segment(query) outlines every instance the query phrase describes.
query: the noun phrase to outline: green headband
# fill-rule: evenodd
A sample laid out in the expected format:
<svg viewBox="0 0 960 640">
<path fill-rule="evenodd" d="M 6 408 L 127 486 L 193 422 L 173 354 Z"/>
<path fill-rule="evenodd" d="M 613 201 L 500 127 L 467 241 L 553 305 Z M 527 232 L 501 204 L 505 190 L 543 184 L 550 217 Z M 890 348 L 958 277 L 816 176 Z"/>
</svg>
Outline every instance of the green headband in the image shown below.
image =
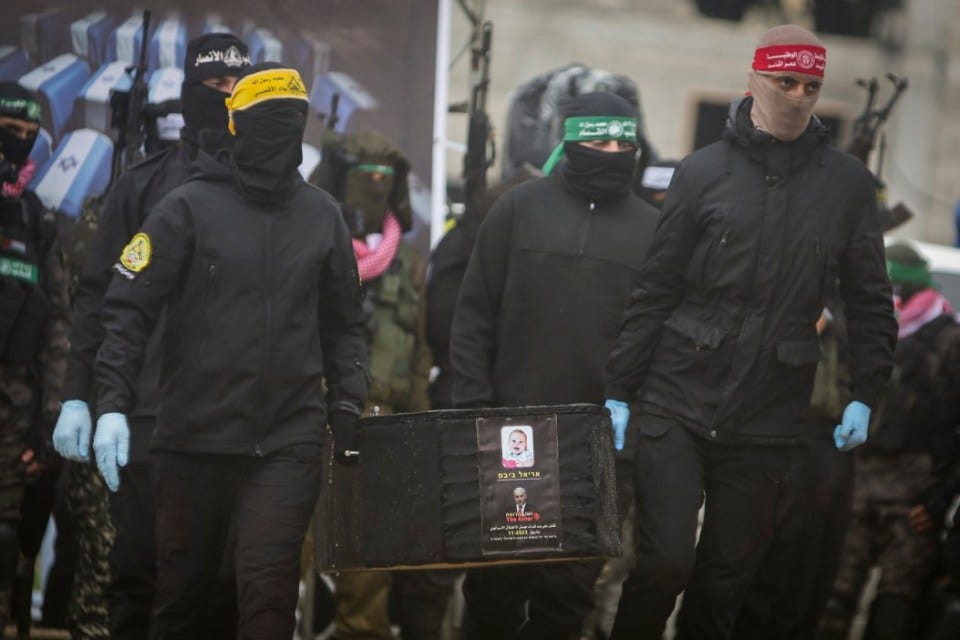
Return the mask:
<svg viewBox="0 0 960 640">
<path fill-rule="evenodd" d="M 362 163 L 350 168 L 351 171 L 375 173 L 379 173 L 387 175 L 394 175 L 394 167 L 389 165 L 366 163 Z"/>
<path fill-rule="evenodd" d="M 33 99 L 17 98 L 4 98 L 0 97 L 0 114 L 9 117 L 17 118 L 39 123 L 41 120 L 41 107 L 39 102 Z"/>
<path fill-rule="evenodd" d="M 931 286 L 933 282 L 931 274 L 926 265 L 906 265 L 895 261 L 887 260 L 887 268 L 890 279 L 893 283 L 908 284 L 914 284 L 927 287 Z"/>
<path fill-rule="evenodd" d="M 565 142 L 571 141 L 576 142 L 592 140 L 622 140 L 635 144 L 637 140 L 637 119 L 620 116 L 588 116 L 566 118 L 564 122 L 565 134 L 562 141 L 557 145 L 544 165 L 542 170 L 545 175 L 550 174 L 562 155 Z"/>
</svg>

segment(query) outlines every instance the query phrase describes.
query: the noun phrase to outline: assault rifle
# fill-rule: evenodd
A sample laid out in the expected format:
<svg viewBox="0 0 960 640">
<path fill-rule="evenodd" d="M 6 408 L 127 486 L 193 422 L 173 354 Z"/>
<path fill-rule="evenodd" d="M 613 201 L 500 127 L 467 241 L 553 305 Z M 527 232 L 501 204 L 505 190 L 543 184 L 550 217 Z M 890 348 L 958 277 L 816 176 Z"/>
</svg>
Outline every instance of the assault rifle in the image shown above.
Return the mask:
<svg viewBox="0 0 960 640">
<path fill-rule="evenodd" d="M 493 27 L 490 21 L 480 22 L 480 18 L 461 1 L 461 5 L 473 24 L 470 72 L 471 91 L 468 103 L 451 106 L 450 111 L 467 113 L 469 117 L 466 150 L 463 161 L 464 199 L 467 207 L 472 206 L 487 188 L 486 172 L 496 159 L 496 148 L 492 133 L 492 126 L 486 110 L 486 102 L 489 85 L 489 69 Z"/>
<path fill-rule="evenodd" d="M 867 101 L 863 112 L 857 118 L 854 123 L 853 139 L 848 148 L 848 152 L 857 157 L 864 163 L 868 164 L 870 154 L 875 144 L 878 131 L 886 121 L 897 101 L 908 86 L 907 79 L 888 74 L 888 79 L 893 83 L 894 91 L 884 106 L 878 110 L 873 108 L 878 88 L 878 82 L 876 78 L 872 78 L 869 82 L 862 80 L 857 81 L 858 85 L 864 87 L 867 91 Z"/>
<path fill-rule="evenodd" d="M 141 44 L 137 66 L 127 68 L 126 73 L 132 73 L 132 85 L 128 91 L 113 90 L 110 97 L 111 113 L 111 127 L 118 130 L 112 161 L 112 178 L 116 178 L 124 168 L 135 161 L 142 152 L 146 128 L 145 118 L 148 95 L 148 88 L 145 80 L 147 51 L 151 10 L 145 10 L 143 14 Z"/>
<path fill-rule="evenodd" d="M 880 85 L 875 77 L 868 81 L 858 80 L 857 84 L 867 90 L 866 104 L 863 111 L 853 123 L 853 137 L 847 149 L 848 152 L 858 158 L 869 167 L 870 163 L 870 155 L 876 144 L 878 132 L 887 120 L 895 104 L 908 87 L 908 80 L 888 73 L 887 77 L 893 85 L 893 92 L 883 107 L 875 110 L 874 105 Z M 904 223 L 914 216 L 906 205 L 899 203 L 892 208 L 886 207 L 886 187 L 881 177 L 883 162 L 886 147 L 885 138 L 881 133 L 877 168 L 874 174 L 877 186 L 883 230 L 888 231 Z"/>
</svg>

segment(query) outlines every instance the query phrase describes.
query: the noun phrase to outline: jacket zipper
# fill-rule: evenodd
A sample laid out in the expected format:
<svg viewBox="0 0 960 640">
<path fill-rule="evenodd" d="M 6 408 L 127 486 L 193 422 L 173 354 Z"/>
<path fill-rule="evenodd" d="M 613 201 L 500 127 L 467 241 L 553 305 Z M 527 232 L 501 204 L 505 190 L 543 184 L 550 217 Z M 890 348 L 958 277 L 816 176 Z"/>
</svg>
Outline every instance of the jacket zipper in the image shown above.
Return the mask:
<svg viewBox="0 0 960 640">
<path fill-rule="evenodd" d="M 585 252 L 585 249 L 589 233 L 592 216 L 588 216 L 583 231 L 578 255 L 583 256 Z M 591 214 L 595 213 L 596 207 L 596 203 L 592 201 L 589 203 L 588 212 Z"/>
<path fill-rule="evenodd" d="M 267 399 L 267 389 L 269 377 L 267 369 L 270 359 L 269 355 L 272 326 L 272 308 L 273 288 L 272 269 L 273 265 L 272 246 L 272 219 L 268 213 L 264 216 L 265 224 L 265 265 L 266 271 L 265 282 L 267 287 L 265 308 L 266 316 L 264 342 L 262 349 L 261 377 L 260 382 L 261 401 L 259 404 L 258 427 L 262 432 L 264 420 L 263 414 Z M 255 446 L 255 453 L 259 458 L 263 455 L 259 441 Z"/>
</svg>

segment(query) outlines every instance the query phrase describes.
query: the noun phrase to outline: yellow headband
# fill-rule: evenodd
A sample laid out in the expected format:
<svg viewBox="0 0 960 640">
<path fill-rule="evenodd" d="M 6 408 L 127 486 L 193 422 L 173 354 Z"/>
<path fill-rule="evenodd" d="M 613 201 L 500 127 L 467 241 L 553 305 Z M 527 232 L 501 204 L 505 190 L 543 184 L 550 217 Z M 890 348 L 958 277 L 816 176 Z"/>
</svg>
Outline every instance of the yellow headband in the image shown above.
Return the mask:
<svg viewBox="0 0 960 640">
<path fill-rule="evenodd" d="M 243 77 L 235 86 L 231 95 L 224 100 L 229 114 L 229 120 L 228 127 L 232 135 L 236 135 L 233 118 L 234 112 L 243 110 L 267 100 L 276 99 L 295 99 L 308 101 L 308 95 L 301 78 L 297 70 L 281 68 L 264 70 Z"/>
</svg>

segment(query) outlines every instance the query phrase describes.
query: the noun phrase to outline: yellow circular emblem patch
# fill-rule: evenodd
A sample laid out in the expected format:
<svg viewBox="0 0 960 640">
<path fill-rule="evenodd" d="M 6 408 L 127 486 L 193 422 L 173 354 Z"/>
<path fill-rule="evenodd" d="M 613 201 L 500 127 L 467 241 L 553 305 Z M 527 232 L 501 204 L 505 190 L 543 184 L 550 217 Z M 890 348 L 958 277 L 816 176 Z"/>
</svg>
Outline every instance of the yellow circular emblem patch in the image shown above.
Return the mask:
<svg viewBox="0 0 960 640">
<path fill-rule="evenodd" d="M 120 263 L 131 272 L 138 273 L 147 267 L 150 262 L 152 251 L 151 242 L 149 237 L 146 233 L 138 232 L 124 248 L 120 257 Z"/>
</svg>

